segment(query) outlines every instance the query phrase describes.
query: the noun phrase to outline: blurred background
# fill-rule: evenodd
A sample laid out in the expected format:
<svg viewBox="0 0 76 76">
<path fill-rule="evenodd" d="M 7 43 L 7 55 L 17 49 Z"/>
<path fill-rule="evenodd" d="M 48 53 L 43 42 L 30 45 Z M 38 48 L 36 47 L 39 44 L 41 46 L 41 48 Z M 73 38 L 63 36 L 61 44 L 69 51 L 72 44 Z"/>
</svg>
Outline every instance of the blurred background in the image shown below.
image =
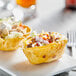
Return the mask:
<svg viewBox="0 0 76 76">
<path fill-rule="evenodd" d="M 76 0 L 0 0 L 0 18 L 8 17 L 12 17 L 11 16 L 16 18 L 17 20 L 21 20 L 24 24 L 29 25 L 32 29 L 33 30 L 38 31 L 36 32 L 41 32 L 42 30 L 47 31 L 53 31 L 62 33 L 66 34 L 67 31 L 73 31 L 71 30 L 75 31 L 76 29 Z M 69 71 L 71 72 L 66 72 L 62 74 L 56 75 L 59 76 L 76 76 L 76 72 L 74 71 Z M 68 50 L 66 53 L 69 55 L 69 54 Z"/>
<path fill-rule="evenodd" d="M 73 26 L 74 27 L 75 25 L 76 15 L 75 10 L 76 4 L 76 0 L 57 0 L 59 1 L 53 0 L 46 0 L 48 1 L 44 0 L 0 0 L 0 18 L 5 17 L 13 16 L 19 20 L 23 21 L 24 23 L 32 27 L 34 26 L 33 30 L 34 29 L 36 28 L 40 29 L 35 31 L 41 32 L 41 29 L 44 29 L 45 31 L 49 30 L 48 31 L 52 30 L 51 31 L 63 32 L 62 29 L 64 29 L 64 32 L 71 29 L 72 30 L 74 30 Z M 71 9 L 66 9 L 69 8 Z M 39 27 L 40 26 L 42 27 Z M 68 29 L 65 29 L 66 28 Z"/>
</svg>

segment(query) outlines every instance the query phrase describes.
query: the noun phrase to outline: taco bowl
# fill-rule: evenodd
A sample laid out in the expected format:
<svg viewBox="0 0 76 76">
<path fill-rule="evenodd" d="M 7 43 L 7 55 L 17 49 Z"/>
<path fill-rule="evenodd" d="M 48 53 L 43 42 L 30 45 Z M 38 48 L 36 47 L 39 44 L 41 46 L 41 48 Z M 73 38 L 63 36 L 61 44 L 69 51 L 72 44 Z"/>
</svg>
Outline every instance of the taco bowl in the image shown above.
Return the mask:
<svg viewBox="0 0 76 76">
<path fill-rule="evenodd" d="M 52 32 L 52 35 L 57 34 L 59 34 L 59 36 L 60 36 L 58 41 L 57 42 L 55 41 L 45 45 L 39 46 L 29 47 L 25 47 L 27 46 L 26 42 L 24 42 L 24 46 L 23 51 L 26 57 L 28 58 L 29 62 L 31 62 L 33 64 L 38 64 L 42 63 L 51 62 L 57 60 L 62 57 L 63 53 L 64 53 L 64 49 L 66 45 L 67 41 L 66 37 L 62 38 L 64 36 L 62 35 L 58 33 Z"/>
<path fill-rule="evenodd" d="M 28 26 L 24 25 L 20 22 L 12 20 L 12 18 L 5 18 L 7 19 L 2 19 L 0 22 L 0 50 L 5 51 L 10 51 L 15 50 L 19 48 L 19 43 L 20 45 L 21 40 L 28 36 L 30 34 L 31 30 Z"/>
</svg>

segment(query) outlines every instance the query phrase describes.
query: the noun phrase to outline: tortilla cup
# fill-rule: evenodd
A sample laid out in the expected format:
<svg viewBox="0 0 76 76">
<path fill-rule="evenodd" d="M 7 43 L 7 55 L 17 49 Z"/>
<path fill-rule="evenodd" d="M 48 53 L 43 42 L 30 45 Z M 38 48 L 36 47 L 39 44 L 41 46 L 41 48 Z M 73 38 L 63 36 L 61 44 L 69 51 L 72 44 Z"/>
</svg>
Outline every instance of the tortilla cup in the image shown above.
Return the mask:
<svg viewBox="0 0 76 76">
<path fill-rule="evenodd" d="M 14 38 L 6 39 L 4 40 L 0 38 L 0 50 L 5 51 L 12 51 L 18 49 L 20 41 L 23 39 L 21 38 Z"/>
<path fill-rule="evenodd" d="M 26 35 L 25 33 L 22 37 L 10 38 L 6 39 L 0 38 L 0 50 L 5 51 L 10 51 L 17 50 L 19 48 L 19 44 L 21 41 L 23 39 L 30 35 L 31 29 L 27 26 L 26 25 L 27 30 L 26 31 Z"/>
<path fill-rule="evenodd" d="M 65 40 L 62 40 L 57 43 L 55 43 L 57 42 L 48 44 L 45 46 L 40 46 L 38 47 L 26 48 L 25 42 L 24 45 L 23 51 L 27 58 L 28 58 L 29 62 L 31 62 L 33 64 L 38 64 L 43 63 L 50 62 L 60 59 L 58 58 L 62 58 L 61 57 L 64 52 L 64 49 L 67 42 L 67 39 L 63 39 Z"/>
</svg>

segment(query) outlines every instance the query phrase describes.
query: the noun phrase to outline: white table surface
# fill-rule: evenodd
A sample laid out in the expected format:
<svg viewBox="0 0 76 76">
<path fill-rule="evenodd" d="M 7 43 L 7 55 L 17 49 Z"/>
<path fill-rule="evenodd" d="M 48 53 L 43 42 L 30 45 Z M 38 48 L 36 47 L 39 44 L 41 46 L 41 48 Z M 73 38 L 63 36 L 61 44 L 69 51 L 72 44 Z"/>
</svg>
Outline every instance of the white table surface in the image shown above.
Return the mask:
<svg viewBox="0 0 76 76">
<path fill-rule="evenodd" d="M 41 32 L 42 30 L 47 31 L 54 31 L 62 33 L 64 33 L 69 30 L 76 30 L 76 11 L 72 11 L 68 10 L 64 11 L 65 4 L 65 0 L 37 0 L 37 14 L 36 18 L 34 18 L 28 21 L 25 21 L 25 24 L 30 26 L 31 28 L 32 26 L 32 30 L 36 30 L 37 32 Z M 75 72 L 70 72 L 69 76 L 75 76 L 76 74 Z M 1 15 L 2 17 L 7 14 L 9 14 L 9 12 L 8 12 L 5 14 L 3 13 L 6 13 L 1 11 L 0 12 L 2 12 Z M 8 58 L 7 60 L 9 60 Z M 9 56 L 10 58 L 10 55 Z"/>
<path fill-rule="evenodd" d="M 0 66 L 6 69 L 9 69 L 7 70 L 13 73 L 17 75 L 15 76 L 50 76 L 55 75 L 59 73 L 71 70 L 72 68 L 76 66 L 76 60 L 75 60 L 71 57 L 65 54 L 62 56 L 62 58 L 58 60 L 51 63 L 37 65 L 33 65 L 29 63 L 22 50 L 20 49 L 18 49 L 18 50 L 10 52 L 4 52 L 0 51 Z"/>
</svg>

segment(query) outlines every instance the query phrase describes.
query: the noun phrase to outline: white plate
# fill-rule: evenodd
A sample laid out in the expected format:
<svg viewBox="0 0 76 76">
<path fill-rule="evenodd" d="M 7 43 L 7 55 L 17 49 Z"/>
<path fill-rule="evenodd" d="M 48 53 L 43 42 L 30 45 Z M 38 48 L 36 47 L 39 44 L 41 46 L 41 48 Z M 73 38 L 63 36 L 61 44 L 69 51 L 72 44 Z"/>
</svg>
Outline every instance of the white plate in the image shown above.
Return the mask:
<svg viewBox="0 0 76 76">
<path fill-rule="evenodd" d="M 20 49 L 19 49 L 16 51 L 8 52 L 4 52 L 0 51 L 0 66 L 7 69 L 18 76 L 49 76 L 57 74 L 62 72 L 67 71 L 71 69 L 76 66 L 76 60 L 75 60 L 69 56 L 65 54 L 62 56 L 62 58 L 57 61 L 55 61 L 51 63 L 42 64 L 38 65 L 33 65 L 29 63 L 27 59 L 23 53 L 24 52 Z"/>
</svg>

